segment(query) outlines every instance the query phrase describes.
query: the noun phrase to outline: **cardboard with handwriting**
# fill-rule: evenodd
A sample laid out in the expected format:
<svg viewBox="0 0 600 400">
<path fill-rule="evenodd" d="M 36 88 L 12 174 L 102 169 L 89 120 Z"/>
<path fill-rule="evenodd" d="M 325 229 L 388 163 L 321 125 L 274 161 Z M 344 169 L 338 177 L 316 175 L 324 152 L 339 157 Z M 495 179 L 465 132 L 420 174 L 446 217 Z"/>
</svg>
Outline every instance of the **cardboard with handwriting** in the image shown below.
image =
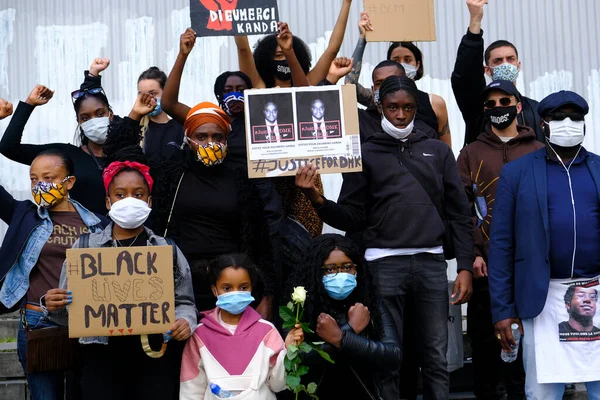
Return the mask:
<svg viewBox="0 0 600 400">
<path fill-rule="evenodd" d="M 364 0 L 364 10 L 369 14 L 374 30 L 366 33 L 367 42 L 417 41 L 436 41 L 436 31 L 434 7 L 434 0 Z"/>
<path fill-rule="evenodd" d="M 175 321 L 174 281 L 173 272 L 173 251 L 171 246 L 153 246 L 149 247 L 112 247 L 102 248 L 68 249 L 66 261 L 67 287 L 72 292 L 73 300 L 69 307 L 69 337 L 74 338 L 96 336 L 117 336 L 162 333 L 167 332 Z"/>
</svg>

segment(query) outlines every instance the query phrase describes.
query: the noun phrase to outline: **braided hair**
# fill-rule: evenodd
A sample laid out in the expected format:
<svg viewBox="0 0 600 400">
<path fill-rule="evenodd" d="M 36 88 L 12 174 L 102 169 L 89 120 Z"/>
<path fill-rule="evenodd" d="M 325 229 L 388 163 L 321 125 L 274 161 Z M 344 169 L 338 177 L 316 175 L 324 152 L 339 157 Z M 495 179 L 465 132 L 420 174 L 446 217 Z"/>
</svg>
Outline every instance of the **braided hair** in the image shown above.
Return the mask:
<svg viewBox="0 0 600 400">
<path fill-rule="evenodd" d="M 380 101 L 382 104 L 386 96 L 397 92 L 402 91 L 406 93 L 414 99 L 415 104 L 419 103 L 418 102 L 418 89 L 414 81 L 409 78 L 405 76 L 390 76 L 383 81 L 381 85 L 379 91 L 380 97 Z"/>
<path fill-rule="evenodd" d="M 219 105 L 222 109 L 224 107 L 223 100 L 224 96 L 224 92 L 227 81 L 231 76 L 236 76 L 242 79 L 246 84 L 249 90 L 253 87 L 251 80 L 246 74 L 240 71 L 226 71 L 217 77 L 214 86 L 214 93 Z"/>
<path fill-rule="evenodd" d="M 292 293 L 293 287 L 304 286 L 308 293 L 305 304 L 304 315 L 311 324 L 315 324 L 320 313 L 324 312 L 333 315 L 339 311 L 339 303 L 332 299 L 327 293 L 322 282 L 323 273 L 321 268 L 332 251 L 337 250 L 341 251 L 356 264 L 357 278 L 357 286 L 347 299 L 343 301 L 344 306 L 348 308 L 358 302 L 362 303 L 370 310 L 371 320 L 376 338 L 382 338 L 383 332 L 380 310 L 380 298 L 375 286 L 374 280 L 369 270 L 357 244 L 347 237 L 337 234 L 323 234 L 310 242 L 303 262 L 296 266 L 292 273 L 289 284 L 288 292 Z"/>
<path fill-rule="evenodd" d="M 271 67 L 273 58 L 274 58 L 278 44 L 277 42 L 276 33 L 265 37 L 256 43 L 253 54 L 257 71 L 264 82 L 267 88 L 273 88 L 275 85 L 275 79 Z M 304 41 L 294 35 L 293 40 L 293 50 L 305 74 L 309 73 L 312 62 L 312 56 L 309 48 Z"/>
</svg>

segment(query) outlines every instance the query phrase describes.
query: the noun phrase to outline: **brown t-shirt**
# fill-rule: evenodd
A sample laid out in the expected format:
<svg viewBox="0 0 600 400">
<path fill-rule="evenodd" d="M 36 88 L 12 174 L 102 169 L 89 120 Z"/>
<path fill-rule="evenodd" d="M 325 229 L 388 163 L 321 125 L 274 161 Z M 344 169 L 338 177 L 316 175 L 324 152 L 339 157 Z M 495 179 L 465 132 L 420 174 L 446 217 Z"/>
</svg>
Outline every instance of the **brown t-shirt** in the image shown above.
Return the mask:
<svg viewBox="0 0 600 400">
<path fill-rule="evenodd" d="M 41 251 L 37 264 L 30 273 L 29 282 L 29 288 L 27 296 L 28 302 L 39 303 L 39 299 L 50 289 L 58 287 L 61 272 L 64 261 L 66 257 L 66 250 L 71 248 L 81 234 L 88 233 L 88 229 L 77 212 L 51 212 L 50 215 L 53 225 L 53 232 Z"/>
</svg>

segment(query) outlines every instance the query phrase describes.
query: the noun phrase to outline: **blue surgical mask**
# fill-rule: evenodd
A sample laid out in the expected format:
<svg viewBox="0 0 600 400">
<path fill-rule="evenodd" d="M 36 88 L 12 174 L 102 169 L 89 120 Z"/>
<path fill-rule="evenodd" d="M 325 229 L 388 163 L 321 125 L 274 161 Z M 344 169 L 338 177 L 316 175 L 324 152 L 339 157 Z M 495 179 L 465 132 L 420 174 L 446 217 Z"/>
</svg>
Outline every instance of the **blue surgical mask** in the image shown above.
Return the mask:
<svg viewBox="0 0 600 400">
<path fill-rule="evenodd" d="M 148 114 L 150 117 L 154 117 L 161 113 L 162 112 L 161 99 L 162 98 L 158 97 L 156 99 L 156 105 L 153 111 Z"/>
<path fill-rule="evenodd" d="M 330 297 L 336 300 L 343 300 L 347 298 L 352 292 L 356 288 L 357 284 L 356 275 L 348 273 L 341 273 L 341 272 L 334 275 L 327 275 L 323 276 L 322 281 L 326 291 Z"/>
<path fill-rule="evenodd" d="M 244 291 L 236 291 L 232 292 L 229 292 L 218 296 L 216 306 L 225 311 L 233 315 L 238 315 L 244 312 L 247 307 L 251 303 L 255 300 L 252 296 L 250 292 Z"/>
<path fill-rule="evenodd" d="M 519 74 L 519 70 L 517 66 L 507 63 L 505 63 L 500 65 L 493 68 L 493 73 L 492 77 L 494 81 L 501 80 L 505 81 L 509 81 L 513 83 L 516 82 Z"/>
</svg>

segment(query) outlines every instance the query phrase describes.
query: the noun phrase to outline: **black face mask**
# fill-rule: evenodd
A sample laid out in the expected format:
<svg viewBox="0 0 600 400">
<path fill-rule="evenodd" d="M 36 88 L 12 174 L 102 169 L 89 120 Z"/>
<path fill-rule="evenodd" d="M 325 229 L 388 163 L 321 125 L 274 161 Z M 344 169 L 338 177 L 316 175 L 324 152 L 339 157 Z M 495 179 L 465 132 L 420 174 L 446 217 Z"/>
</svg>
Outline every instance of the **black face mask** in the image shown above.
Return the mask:
<svg viewBox="0 0 600 400">
<path fill-rule="evenodd" d="M 510 106 L 506 107 L 497 107 L 485 110 L 485 115 L 488 121 L 490 121 L 491 125 L 497 129 L 503 130 L 510 126 L 513 122 L 517 116 L 517 110 L 516 106 Z"/>
<path fill-rule="evenodd" d="M 291 80 L 291 70 L 287 60 L 278 61 L 274 60 L 272 62 L 272 71 L 274 76 L 277 80 L 286 81 Z"/>
</svg>

